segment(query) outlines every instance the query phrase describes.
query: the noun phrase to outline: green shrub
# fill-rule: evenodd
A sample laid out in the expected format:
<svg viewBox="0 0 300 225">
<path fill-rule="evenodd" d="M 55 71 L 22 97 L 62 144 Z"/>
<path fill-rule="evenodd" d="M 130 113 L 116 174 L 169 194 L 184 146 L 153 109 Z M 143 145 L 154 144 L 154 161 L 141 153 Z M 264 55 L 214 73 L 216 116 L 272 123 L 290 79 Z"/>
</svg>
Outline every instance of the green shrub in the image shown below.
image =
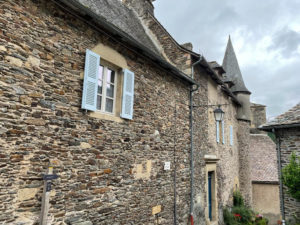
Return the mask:
<svg viewBox="0 0 300 225">
<path fill-rule="evenodd" d="M 233 207 L 231 210 L 227 207 L 228 208 L 224 208 L 223 213 L 224 221 L 225 225 L 268 225 L 268 221 L 267 219 L 262 217 L 262 215 L 256 214 L 252 209 L 245 206 L 244 204 L 244 200 L 240 192 L 236 190 L 233 194 Z"/>
<path fill-rule="evenodd" d="M 268 220 L 265 218 L 261 218 L 263 219 L 257 220 L 255 221 L 255 225 L 268 225 Z"/>
<path fill-rule="evenodd" d="M 290 195 L 291 196 L 297 200 L 300 201 L 300 157 L 297 157 L 295 153 L 293 152 L 291 155 L 290 163 L 283 168 L 282 171 L 282 180 L 284 185 L 288 188 L 288 192 Z"/>
<path fill-rule="evenodd" d="M 254 216 L 254 212 L 250 209 L 244 206 L 236 206 L 232 208 L 232 213 L 235 215 L 240 215 L 235 217 L 237 218 L 239 217 L 238 221 L 242 224 L 251 224 L 253 222 Z"/>
<path fill-rule="evenodd" d="M 228 208 L 226 208 L 228 207 L 224 208 L 223 213 L 224 221 L 225 225 L 238 225 L 238 223 L 235 219 L 234 215 L 230 212 Z"/>
<path fill-rule="evenodd" d="M 244 201 L 243 197 L 239 191 L 234 191 L 233 196 L 233 205 L 236 206 L 244 206 Z"/>
</svg>

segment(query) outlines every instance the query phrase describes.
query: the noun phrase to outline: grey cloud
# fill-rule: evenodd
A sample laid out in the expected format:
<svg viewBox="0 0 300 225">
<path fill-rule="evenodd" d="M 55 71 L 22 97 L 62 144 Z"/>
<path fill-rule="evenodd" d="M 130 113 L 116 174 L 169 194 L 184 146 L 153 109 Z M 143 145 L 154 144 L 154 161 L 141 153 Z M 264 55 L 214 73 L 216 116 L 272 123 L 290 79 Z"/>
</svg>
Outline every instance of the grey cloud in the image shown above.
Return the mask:
<svg viewBox="0 0 300 225">
<path fill-rule="evenodd" d="M 281 54 L 283 57 L 287 57 L 289 58 L 294 56 L 298 53 L 300 57 L 300 53 L 297 49 L 300 44 L 300 31 L 299 33 L 287 27 L 284 28 L 276 33 L 273 37 L 273 42 L 271 46 L 268 48 L 271 50 L 279 50 Z"/>
<path fill-rule="evenodd" d="M 270 69 L 269 71 L 263 64 L 249 67 L 245 67 L 244 74 L 252 74 L 249 76 L 244 77 L 245 82 L 249 90 L 252 91 L 251 99 L 255 102 L 267 105 L 268 116 L 271 117 L 281 114 L 299 102 L 300 102 L 300 78 L 299 74 L 300 68 L 300 59 L 290 64 L 283 65 L 277 70 L 272 73 Z"/>
<path fill-rule="evenodd" d="M 285 64 L 280 61 L 274 61 L 274 66 L 269 67 L 270 61 L 266 62 L 263 61 L 254 66 L 252 64 L 252 57 L 250 52 L 249 64 L 243 62 L 242 72 L 246 86 L 252 93 L 251 98 L 258 103 L 267 105 L 267 111 L 269 116 L 275 116 L 288 110 L 296 102 L 300 101 L 300 78 L 299 74 L 300 68 L 300 56 L 295 53 L 299 34 L 289 28 L 293 22 L 297 24 L 300 28 L 300 0 L 265 0 L 256 3 L 250 0 L 229 0 L 223 1 L 217 0 L 203 1 L 195 0 L 181 1 L 167 0 L 155 0 L 155 14 L 160 21 L 175 39 L 179 43 L 192 42 L 194 47 L 194 51 L 202 53 L 209 60 L 217 60 L 220 64 L 222 62 L 229 34 L 231 34 L 232 40 L 239 60 L 238 52 L 243 52 L 244 50 L 238 51 L 235 41 L 238 38 L 242 38 L 245 42 L 247 49 L 253 45 L 253 48 L 266 37 L 272 36 L 273 42 L 272 46 L 268 51 L 280 51 L 281 55 L 285 58 L 289 57 L 294 63 L 290 64 Z M 280 27 L 287 27 L 285 29 L 278 30 Z M 238 32 L 239 37 L 233 36 Z"/>
</svg>

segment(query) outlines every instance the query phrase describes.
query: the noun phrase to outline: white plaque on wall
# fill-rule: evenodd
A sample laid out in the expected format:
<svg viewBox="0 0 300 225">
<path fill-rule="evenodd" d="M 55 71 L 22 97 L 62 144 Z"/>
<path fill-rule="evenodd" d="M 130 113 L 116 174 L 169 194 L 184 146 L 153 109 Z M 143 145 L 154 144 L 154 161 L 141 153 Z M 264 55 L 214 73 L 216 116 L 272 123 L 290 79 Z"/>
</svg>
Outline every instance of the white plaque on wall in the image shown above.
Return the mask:
<svg viewBox="0 0 300 225">
<path fill-rule="evenodd" d="M 170 162 L 165 162 L 164 165 L 164 170 L 170 170 Z"/>
</svg>

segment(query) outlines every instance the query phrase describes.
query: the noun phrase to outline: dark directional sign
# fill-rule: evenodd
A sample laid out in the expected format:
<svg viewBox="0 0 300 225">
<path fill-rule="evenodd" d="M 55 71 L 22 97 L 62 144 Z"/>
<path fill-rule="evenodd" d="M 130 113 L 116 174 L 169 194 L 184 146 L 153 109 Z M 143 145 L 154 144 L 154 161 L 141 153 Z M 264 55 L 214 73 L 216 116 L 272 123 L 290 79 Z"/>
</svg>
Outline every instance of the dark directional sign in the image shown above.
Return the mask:
<svg viewBox="0 0 300 225">
<path fill-rule="evenodd" d="M 56 174 L 44 174 L 43 176 L 43 180 L 51 180 L 59 178 L 58 177 L 58 175 Z"/>
<path fill-rule="evenodd" d="M 50 192 L 51 190 L 51 182 L 48 181 L 46 184 L 46 192 Z"/>
</svg>

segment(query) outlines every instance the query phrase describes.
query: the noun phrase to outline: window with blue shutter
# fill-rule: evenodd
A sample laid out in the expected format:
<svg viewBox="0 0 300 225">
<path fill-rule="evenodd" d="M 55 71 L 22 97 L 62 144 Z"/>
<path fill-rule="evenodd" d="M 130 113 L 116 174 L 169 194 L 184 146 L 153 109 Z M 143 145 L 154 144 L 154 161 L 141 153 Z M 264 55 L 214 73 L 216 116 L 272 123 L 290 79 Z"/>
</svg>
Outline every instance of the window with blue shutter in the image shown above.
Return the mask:
<svg viewBox="0 0 300 225">
<path fill-rule="evenodd" d="M 122 104 L 121 117 L 127 119 L 132 119 L 133 117 L 133 112 L 134 94 L 134 74 L 133 72 L 126 69 L 124 69 L 123 89 Z"/>
<path fill-rule="evenodd" d="M 230 145 L 233 146 L 233 128 L 230 124 L 229 129 L 230 127 Z"/>
<path fill-rule="evenodd" d="M 218 144 L 220 140 L 219 129 L 219 123 L 220 122 L 216 121 L 216 140 Z"/>
<path fill-rule="evenodd" d="M 223 120 L 222 123 L 222 143 L 225 144 L 225 125 Z"/>
<path fill-rule="evenodd" d="M 84 73 L 83 96 L 82 94 L 82 108 L 87 110 L 96 111 L 97 105 L 98 80 L 99 73 L 100 57 L 99 55 L 87 49 L 86 52 L 85 66 Z"/>
</svg>

